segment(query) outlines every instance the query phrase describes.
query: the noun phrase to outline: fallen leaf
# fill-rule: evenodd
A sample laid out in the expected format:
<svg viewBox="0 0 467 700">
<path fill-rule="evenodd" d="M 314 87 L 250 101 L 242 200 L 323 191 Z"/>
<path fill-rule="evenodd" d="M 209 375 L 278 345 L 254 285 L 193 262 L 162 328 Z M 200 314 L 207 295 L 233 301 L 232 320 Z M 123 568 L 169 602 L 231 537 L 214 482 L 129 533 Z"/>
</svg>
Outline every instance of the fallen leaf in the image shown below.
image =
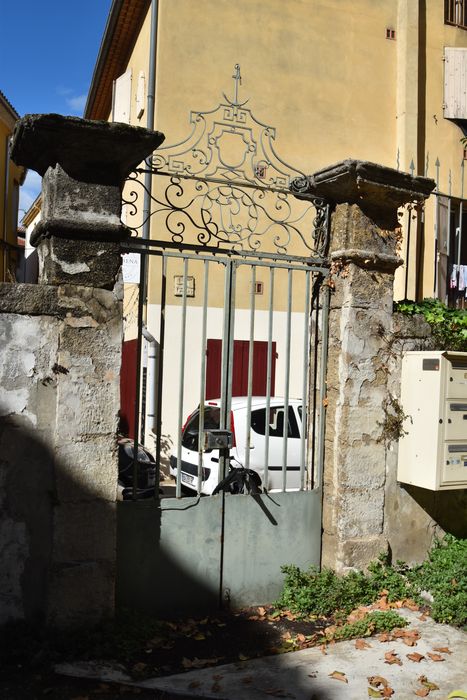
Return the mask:
<svg viewBox="0 0 467 700">
<path fill-rule="evenodd" d="M 243 654 L 244 653 L 240 653 L 239 652 L 238 657 L 241 661 L 245 661 L 248 660 L 249 657 Z"/>
<path fill-rule="evenodd" d="M 327 675 L 333 679 L 341 681 L 345 683 L 349 683 L 345 675 L 345 673 L 337 671 L 335 671 Z"/>
<path fill-rule="evenodd" d="M 251 676 L 246 676 L 241 679 L 241 682 L 244 684 L 249 684 L 253 682 L 253 677 Z"/>
<path fill-rule="evenodd" d="M 421 697 L 425 697 L 429 694 L 430 690 L 427 688 L 421 688 L 415 691 L 414 691 L 417 696 Z"/>
<path fill-rule="evenodd" d="M 355 640 L 355 648 L 359 650 L 362 650 L 366 648 L 371 648 L 371 644 L 367 643 L 364 639 L 359 639 Z"/>
<path fill-rule="evenodd" d="M 419 611 L 420 607 L 416 602 L 410 599 L 408 599 L 404 601 L 404 606 L 409 609 L 416 612 Z"/>
<path fill-rule="evenodd" d="M 435 647 L 433 648 L 435 652 L 438 652 L 446 654 L 452 654 L 451 650 L 447 647 Z"/>
<path fill-rule="evenodd" d="M 423 675 L 418 678 L 418 681 L 430 691 L 433 690 L 438 690 L 439 688 L 436 684 L 429 681 L 428 680 L 426 676 Z"/>
<path fill-rule="evenodd" d="M 188 685 L 188 688 L 193 689 L 200 687 L 200 682 L 196 680 L 192 680 Z"/>
<path fill-rule="evenodd" d="M 383 633 L 377 636 L 378 641 L 382 642 L 386 642 L 391 641 L 391 637 L 389 633 Z"/>
<path fill-rule="evenodd" d="M 200 659 L 196 657 L 191 660 L 183 656 L 182 661 L 182 666 L 185 668 L 203 668 L 207 666 L 214 665 L 223 658 L 221 657 L 215 657 L 207 659 Z"/>
<path fill-rule="evenodd" d="M 428 652 L 427 655 L 432 661 L 437 662 L 441 662 L 445 661 L 444 656 L 443 658 L 440 654 L 432 653 Z"/>
<path fill-rule="evenodd" d="M 389 664 L 393 664 L 402 665 L 402 662 L 398 657 L 394 650 L 385 653 L 385 663 Z"/>
<path fill-rule="evenodd" d="M 406 655 L 409 660 L 419 663 L 421 660 L 425 658 L 424 656 L 416 652 L 414 652 Z"/>
<path fill-rule="evenodd" d="M 220 684 L 216 681 L 217 682 L 214 682 L 211 688 L 211 692 L 214 693 L 218 692 L 222 689 L 221 688 Z"/>
<path fill-rule="evenodd" d="M 367 678 L 369 679 L 368 680 L 369 684 L 378 688 L 380 686 L 384 687 L 388 687 L 388 682 L 384 677 L 380 676 L 372 676 Z"/>
<path fill-rule="evenodd" d="M 392 696 L 394 694 L 394 690 L 390 687 L 388 686 L 384 688 L 383 688 L 381 692 L 381 696 L 384 698 L 388 698 Z"/>
<path fill-rule="evenodd" d="M 266 609 L 263 607 L 258 607 L 258 612 L 261 617 L 264 617 L 266 614 Z"/>
<path fill-rule="evenodd" d="M 323 655 L 327 655 L 327 651 L 326 644 L 322 644 L 321 646 L 320 644 L 320 650 Z"/>
<path fill-rule="evenodd" d="M 201 633 L 202 632 L 197 632 L 193 637 L 193 639 L 198 641 L 205 640 L 206 638 L 205 634 Z"/>
<path fill-rule="evenodd" d="M 304 643 L 306 640 L 306 638 L 304 634 L 300 633 L 298 634 L 297 635 L 296 640 L 301 643 Z"/>
<path fill-rule="evenodd" d="M 368 696 L 370 697 L 377 698 L 382 698 L 381 691 L 378 690 L 370 687 L 368 687 Z"/>
<path fill-rule="evenodd" d="M 427 616 L 426 613 L 421 613 L 423 614 L 418 617 L 418 620 L 423 621 L 423 622 L 427 620 Z"/>
<path fill-rule="evenodd" d="M 132 671 L 135 673 L 139 673 L 143 672 L 147 667 L 147 664 L 142 662 L 138 662 L 140 663 L 136 663 L 132 668 Z"/>
</svg>

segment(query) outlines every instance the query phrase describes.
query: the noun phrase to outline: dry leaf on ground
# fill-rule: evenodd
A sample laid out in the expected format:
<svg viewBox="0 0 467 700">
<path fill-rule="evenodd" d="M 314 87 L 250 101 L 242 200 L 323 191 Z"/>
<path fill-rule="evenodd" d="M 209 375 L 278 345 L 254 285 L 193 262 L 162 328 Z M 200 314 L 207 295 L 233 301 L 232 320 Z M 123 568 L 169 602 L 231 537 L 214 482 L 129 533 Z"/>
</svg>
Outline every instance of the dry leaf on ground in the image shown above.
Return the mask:
<svg viewBox="0 0 467 700">
<path fill-rule="evenodd" d="M 435 647 L 432 649 L 436 652 L 438 652 L 446 654 L 452 654 L 451 650 L 447 647 Z"/>
<path fill-rule="evenodd" d="M 385 663 L 389 664 L 393 664 L 402 665 L 402 662 L 398 657 L 394 650 L 387 652 L 384 654 L 385 658 Z"/>
<path fill-rule="evenodd" d="M 370 644 L 363 639 L 358 639 L 356 640 L 355 641 L 355 648 L 361 650 L 368 648 L 371 648 L 371 644 Z"/>
<path fill-rule="evenodd" d="M 445 661 L 444 656 L 443 658 L 440 654 L 432 653 L 428 652 L 427 655 L 432 661 L 437 662 L 441 662 Z"/>
<path fill-rule="evenodd" d="M 372 677 L 368 677 L 368 680 L 369 684 L 378 688 L 379 686 L 386 687 L 389 685 L 387 679 L 381 676 L 370 676 Z"/>
<path fill-rule="evenodd" d="M 345 673 L 337 671 L 335 671 L 327 675 L 333 679 L 341 681 L 345 683 L 348 683 L 348 679 L 346 677 Z"/>
<path fill-rule="evenodd" d="M 421 697 L 425 697 L 429 694 L 430 690 L 427 688 L 421 688 L 413 692 L 418 696 Z"/>
<path fill-rule="evenodd" d="M 416 652 L 414 652 L 406 655 L 409 660 L 419 663 L 421 660 L 425 658 L 424 656 Z"/>
</svg>

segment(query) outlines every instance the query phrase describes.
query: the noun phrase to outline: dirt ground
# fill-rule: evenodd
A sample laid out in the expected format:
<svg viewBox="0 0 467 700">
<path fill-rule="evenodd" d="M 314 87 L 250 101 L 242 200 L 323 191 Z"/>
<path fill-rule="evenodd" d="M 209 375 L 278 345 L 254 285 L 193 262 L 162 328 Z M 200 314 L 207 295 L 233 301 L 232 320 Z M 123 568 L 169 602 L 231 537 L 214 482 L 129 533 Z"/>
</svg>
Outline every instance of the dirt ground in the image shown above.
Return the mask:
<svg viewBox="0 0 467 700">
<path fill-rule="evenodd" d="M 189 670 L 279 653 L 320 643 L 323 628 L 331 624 L 331 620 L 298 620 L 289 613 L 280 615 L 271 608 L 259 607 L 232 613 L 225 613 L 203 618 L 171 621 L 143 620 L 131 615 L 114 625 L 86 634 L 43 639 L 31 639 L 27 630 L 15 630 L 3 639 L 0 690 L 0 700 L 105 700 L 109 698 L 132 699 L 136 698 L 170 700 L 171 696 L 121 685 L 95 682 L 66 678 L 56 675 L 53 670 L 55 664 L 65 661 L 98 660 L 120 664 L 125 672 L 135 679 L 169 675 Z"/>
</svg>

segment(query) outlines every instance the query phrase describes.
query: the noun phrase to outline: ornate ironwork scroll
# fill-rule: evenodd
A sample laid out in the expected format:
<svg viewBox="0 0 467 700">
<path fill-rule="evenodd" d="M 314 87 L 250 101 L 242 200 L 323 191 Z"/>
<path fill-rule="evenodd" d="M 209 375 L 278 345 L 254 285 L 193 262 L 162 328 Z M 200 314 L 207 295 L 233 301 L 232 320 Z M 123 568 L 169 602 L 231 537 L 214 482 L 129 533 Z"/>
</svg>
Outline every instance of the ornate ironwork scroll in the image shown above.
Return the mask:
<svg viewBox="0 0 467 700">
<path fill-rule="evenodd" d="M 190 112 L 191 134 L 180 143 L 160 148 L 128 177 L 124 198 L 127 225 L 136 232 L 150 216 L 155 223 L 157 238 L 179 244 L 188 243 L 212 248 L 220 246 L 250 252 L 325 256 L 327 244 L 327 207 L 324 201 L 310 196 L 299 200 L 291 193 L 306 189 L 309 181 L 303 172 L 286 164 L 275 151 L 276 130 L 256 119 L 244 102 L 239 102 L 240 66 L 235 67 L 233 100 L 226 98 L 216 109 L 206 112 Z M 145 190 L 151 201 L 151 210 L 142 214 L 139 192 Z M 146 172 L 155 175 L 150 191 L 144 185 L 143 176 Z"/>
</svg>

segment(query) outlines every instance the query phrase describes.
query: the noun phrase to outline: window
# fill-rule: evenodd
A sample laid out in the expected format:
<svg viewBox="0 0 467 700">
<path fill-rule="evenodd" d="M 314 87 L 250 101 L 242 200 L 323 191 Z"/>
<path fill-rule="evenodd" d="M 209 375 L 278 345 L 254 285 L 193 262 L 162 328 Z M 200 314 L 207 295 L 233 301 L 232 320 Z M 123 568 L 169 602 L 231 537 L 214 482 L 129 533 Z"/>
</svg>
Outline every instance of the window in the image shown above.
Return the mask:
<svg viewBox="0 0 467 700">
<path fill-rule="evenodd" d="M 467 0 L 445 0 L 445 9 L 444 20 L 446 24 L 451 24 L 462 28 L 467 29 Z"/>
<path fill-rule="evenodd" d="M 197 410 L 189 419 L 184 430 L 182 438 L 182 446 L 191 450 L 199 450 L 199 410 Z M 220 409 L 217 407 L 206 407 L 204 414 L 204 430 L 218 429 L 220 424 Z"/>
<path fill-rule="evenodd" d="M 279 407 L 271 407 L 269 411 L 269 436 L 282 438 L 284 434 L 284 406 Z M 262 435 L 266 435 L 266 409 L 252 410 L 251 419 L 251 429 L 258 434 Z M 290 438 L 299 438 L 300 436 L 296 419 L 292 406 L 288 407 L 288 427 L 287 436 Z"/>
</svg>

